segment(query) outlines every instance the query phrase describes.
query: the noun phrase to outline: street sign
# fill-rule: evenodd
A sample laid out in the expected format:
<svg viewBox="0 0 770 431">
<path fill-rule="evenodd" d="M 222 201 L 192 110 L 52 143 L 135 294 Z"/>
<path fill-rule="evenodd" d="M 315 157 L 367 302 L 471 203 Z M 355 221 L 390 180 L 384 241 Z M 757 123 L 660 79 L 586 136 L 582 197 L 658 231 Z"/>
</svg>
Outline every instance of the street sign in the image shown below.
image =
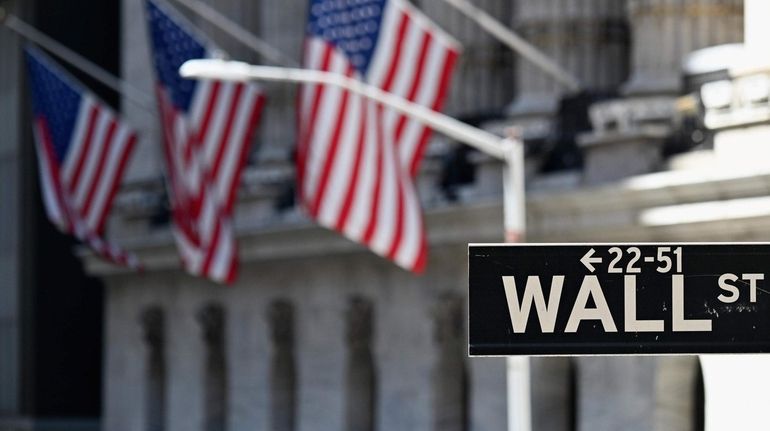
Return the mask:
<svg viewBox="0 0 770 431">
<path fill-rule="evenodd" d="M 709 353 L 751 353 L 770 352 L 770 243 L 711 244 L 707 243 L 639 244 L 571 244 L 567 245 L 505 244 L 470 244 L 469 250 L 469 355 L 568 355 Z"/>
</svg>

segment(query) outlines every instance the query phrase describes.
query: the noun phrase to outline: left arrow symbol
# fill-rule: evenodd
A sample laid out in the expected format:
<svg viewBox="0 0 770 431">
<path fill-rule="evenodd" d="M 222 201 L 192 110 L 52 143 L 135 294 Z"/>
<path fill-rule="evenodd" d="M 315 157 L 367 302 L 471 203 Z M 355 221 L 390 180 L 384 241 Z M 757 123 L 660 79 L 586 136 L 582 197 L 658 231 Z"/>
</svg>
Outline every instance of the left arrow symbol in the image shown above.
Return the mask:
<svg viewBox="0 0 770 431">
<path fill-rule="evenodd" d="M 603 258 L 599 257 L 592 257 L 596 251 L 592 248 L 579 260 L 592 274 L 595 270 L 594 263 L 601 263 Z"/>
</svg>

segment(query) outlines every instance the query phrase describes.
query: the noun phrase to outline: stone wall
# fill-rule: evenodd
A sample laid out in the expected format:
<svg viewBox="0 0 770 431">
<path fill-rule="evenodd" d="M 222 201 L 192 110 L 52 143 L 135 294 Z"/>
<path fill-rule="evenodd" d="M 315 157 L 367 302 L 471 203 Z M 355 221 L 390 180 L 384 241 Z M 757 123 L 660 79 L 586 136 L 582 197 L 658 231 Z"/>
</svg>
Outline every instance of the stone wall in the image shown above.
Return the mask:
<svg viewBox="0 0 770 431">
<path fill-rule="evenodd" d="M 148 273 L 139 284 L 134 276 L 108 277 L 106 374 L 104 428 L 112 430 L 147 430 L 147 424 L 157 423 L 158 410 L 148 405 L 147 397 L 158 393 L 154 373 L 166 372 L 162 419 L 166 430 L 214 429 L 206 418 L 212 404 L 226 406 L 224 422 L 229 430 L 263 429 L 268 430 L 387 429 L 410 430 L 497 430 L 505 428 L 505 383 L 503 360 L 467 359 L 464 344 L 464 267 L 455 263 L 464 259 L 464 246 L 433 248 L 428 273 L 418 278 L 366 253 L 308 258 L 272 260 L 245 264 L 238 281 L 233 287 L 216 287 L 177 272 Z M 219 304 L 222 320 L 224 386 L 212 385 L 212 347 L 217 339 L 210 304 Z M 159 357 L 140 319 L 147 323 L 147 312 L 163 314 L 163 366 L 152 365 Z M 351 406 L 371 405 L 370 419 L 351 416 Z M 205 333 L 201 331 L 204 316 L 208 316 Z"/>
</svg>

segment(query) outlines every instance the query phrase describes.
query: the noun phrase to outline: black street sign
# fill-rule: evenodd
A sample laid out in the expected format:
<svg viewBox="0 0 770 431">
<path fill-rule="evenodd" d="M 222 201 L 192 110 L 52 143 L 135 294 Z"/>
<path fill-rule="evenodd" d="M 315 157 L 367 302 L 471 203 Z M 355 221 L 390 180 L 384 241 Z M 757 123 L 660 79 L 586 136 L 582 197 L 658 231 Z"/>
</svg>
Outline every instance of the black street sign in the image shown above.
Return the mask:
<svg viewBox="0 0 770 431">
<path fill-rule="evenodd" d="M 770 352 L 770 244 L 647 243 L 643 244 L 572 244 L 568 245 L 490 244 L 470 244 L 469 249 L 469 354 L 474 355 L 575 355 L 620 354 L 729 353 L 753 353 Z"/>
</svg>

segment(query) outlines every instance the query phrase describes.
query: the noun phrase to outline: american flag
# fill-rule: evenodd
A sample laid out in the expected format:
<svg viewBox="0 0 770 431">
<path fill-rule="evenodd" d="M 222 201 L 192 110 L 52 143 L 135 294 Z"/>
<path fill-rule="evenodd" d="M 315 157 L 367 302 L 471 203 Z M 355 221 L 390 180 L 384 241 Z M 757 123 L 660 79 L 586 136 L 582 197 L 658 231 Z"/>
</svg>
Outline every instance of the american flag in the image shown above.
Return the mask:
<svg viewBox="0 0 770 431">
<path fill-rule="evenodd" d="M 425 126 L 383 106 L 338 88 L 319 85 L 303 86 L 299 102 L 300 136 L 297 156 L 299 196 L 307 212 L 322 225 L 340 232 L 352 240 L 365 244 L 376 253 L 390 259 L 405 269 L 421 273 L 426 263 L 427 248 L 421 210 L 414 181 L 430 131 Z M 305 67 L 347 75 L 435 110 L 441 110 L 460 48 L 459 44 L 410 4 L 402 0 L 311 0 L 303 60 Z"/>
<path fill-rule="evenodd" d="M 237 268 L 237 246 L 232 226 L 233 208 L 242 170 L 246 160 L 265 97 L 256 85 L 215 81 L 194 81 L 181 78 L 178 72 L 180 66 L 187 60 L 214 57 L 212 45 L 167 4 L 152 0 L 146 0 L 146 8 L 152 52 L 157 75 L 156 88 L 164 134 L 164 151 L 167 168 L 167 180 L 170 190 L 175 237 L 183 264 L 190 274 L 203 276 L 218 282 L 230 283 L 234 280 Z"/>
<path fill-rule="evenodd" d="M 135 132 L 118 118 L 116 114 L 38 49 L 28 47 L 25 51 L 32 97 L 34 118 L 34 131 L 43 199 L 49 220 L 65 233 L 72 234 L 87 244 L 97 253 L 113 262 L 137 268 L 139 264 L 134 256 L 103 240 L 105 222 L 137 138 Z"/>
</svg>

